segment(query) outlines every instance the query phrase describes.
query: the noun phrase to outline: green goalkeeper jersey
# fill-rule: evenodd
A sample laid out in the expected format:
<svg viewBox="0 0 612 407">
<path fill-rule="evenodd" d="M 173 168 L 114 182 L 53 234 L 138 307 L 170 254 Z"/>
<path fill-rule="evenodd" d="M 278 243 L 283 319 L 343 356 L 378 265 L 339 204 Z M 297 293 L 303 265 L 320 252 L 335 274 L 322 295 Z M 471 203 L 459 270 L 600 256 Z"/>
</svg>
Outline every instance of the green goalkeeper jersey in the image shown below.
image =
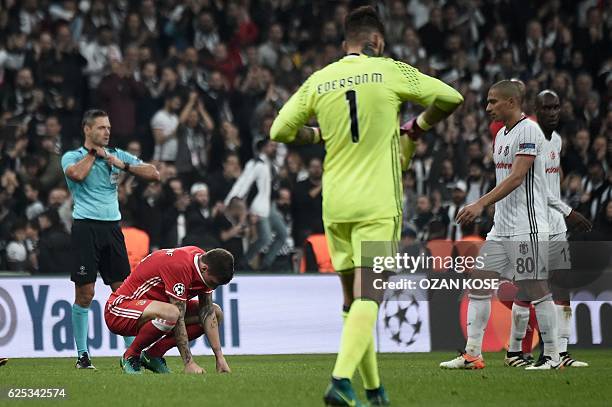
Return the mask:
<svg viewBox="0 0 612 407">
<path fill-rule="evenodd" d="M 402 210 L 402 186 L 400 160 L 399 112 L 402 101 L 410 101 L 426 106 L 435 103 L 447 111 L 462 102 L 462 96 L 451 87 L 436 79 L 423 74 L 410 65 L 392 59 L 353 54 L 345 57 L 312 74 L 281 109 L 270 131 L 272 140 L 289 143 L 294 140 L 297 132 L 312 116 L 316 116 L 326 148 L 323 178 L 323 217 L 325 222 L 356 222 L 399 216 Z"/>
</svg>

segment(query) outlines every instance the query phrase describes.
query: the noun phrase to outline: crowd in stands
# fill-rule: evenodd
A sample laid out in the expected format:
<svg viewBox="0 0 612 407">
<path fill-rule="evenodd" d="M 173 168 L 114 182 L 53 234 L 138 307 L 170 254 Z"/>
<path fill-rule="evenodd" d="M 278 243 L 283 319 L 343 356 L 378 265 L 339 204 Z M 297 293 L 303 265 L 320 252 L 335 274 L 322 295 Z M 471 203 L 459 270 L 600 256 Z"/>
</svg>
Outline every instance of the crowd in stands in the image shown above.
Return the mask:
<svg viewBox="0 0 612 407">
<path fill-rule="evenodd" d="M 61 154 L 82 145 L 81 113 L 93 107 L 108 111 L 112 127 L 111 144 L 157 165 L 162 181 L 144 184 L 127 175 L 119 183 L 119 201 L 125 227 L 135 227 L 147 233 L 151 249 L 191 244 L 207 247 L 225 247 L 237 257 L 240 270 L 296 270 L 296 256 L 309 236 L 322 233 L 321 206 L 322 146 L 291 148 L 266 139 L 277 110 L 311 73 L 342 57 L 343 18 L 352 7 L 374 3 L 386 22 L 386 55 L 406 62 L 456 87 L 466 101 L 450 119 L 437 125 L 418 144 L 411 169 L 404 174 L 403 237 L 419 241 L 438 237 L 460 240 L 465 232 L 452 221 L 459 208 L 490 190 L 495 183 L 491 152 L 492 138 L 485 110 L 487 88 L 498 79 L 518 78 L 526 82 L 525 114 L 533 114 L 535 95 L 544 88 L 553 89 L 561 99 L 563 199 L 594 222 L 594 230 L 609 238 L 612 234 L 612 170 L 612 1 L 606 0 L 492 0 L 389 0 L 383 1 L 185 0 L 4 0 L 0 5 L 0 270 L 25 270 L 35 273 L 67 272 L 70 253 L 71 202 L 60 163 Z M 492 223 L 491 209 L 469 234 L 485 235 Z M 408 105 L 402 110 L 402 120 L 412 117 L 421 107 Z"/>
</svg>

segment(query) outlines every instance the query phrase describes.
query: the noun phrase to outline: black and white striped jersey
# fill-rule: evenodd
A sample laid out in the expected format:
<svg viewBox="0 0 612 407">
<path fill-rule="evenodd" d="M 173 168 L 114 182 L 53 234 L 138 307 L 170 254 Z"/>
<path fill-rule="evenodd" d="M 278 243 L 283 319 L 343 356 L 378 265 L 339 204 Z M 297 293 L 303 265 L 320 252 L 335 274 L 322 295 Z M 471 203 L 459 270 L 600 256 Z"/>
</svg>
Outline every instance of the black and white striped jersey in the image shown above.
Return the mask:
<svg viewBox="0 0 612 407">
<path fill-rule="evenodd" d="M 545 171 L 548 189 L 550 194 L 558 199 L 561 199 L 560 176 L 561 167 L 560 164 L 560 157 L 562 145 L 562 139 L 558 133 L 554 130 L 550 140 L 544 140 L 543 145 L 543 154 L 545 165 Z M 549 231 L 550 235 L 562 233 L 567 231 L 564 215 L 560 212 L 551 208 L 548 213 Z"/>
<path fill-rule="evenodd" d="M 496 170 L 496 182 L 498 186 L 511 172 L 515 157 L 522 155 L 536 156 L 534 163 L 527 173 L 521 185 L 504 198 L 495 204 L 494 229 L 494 234 L 500 236 L 512 236 L 533 233 L 549 233 L 547 200 L 548 194 L 543 153 L 543 144 L 546 140 L 538 124 L 526 117 L 524 117 L 510 129 L 503 128 L 496 134 L 493 157 Z"/>
</svg>

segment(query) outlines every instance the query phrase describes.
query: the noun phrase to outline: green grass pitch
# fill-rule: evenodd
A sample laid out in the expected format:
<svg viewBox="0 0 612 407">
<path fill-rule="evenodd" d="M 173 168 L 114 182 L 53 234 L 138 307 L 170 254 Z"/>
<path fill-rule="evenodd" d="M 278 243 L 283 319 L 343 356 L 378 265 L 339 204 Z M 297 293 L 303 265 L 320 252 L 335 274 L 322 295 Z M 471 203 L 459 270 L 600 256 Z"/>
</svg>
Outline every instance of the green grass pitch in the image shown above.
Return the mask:
<svg viewBox="0 0 612 407">
<path fill-rule="evenodd" d="M 0 388 L 3 394 L 0 404 L 8 406 L 34 403 L 8 400 L 6 394 L 8 388 L 46 388 L 65 387 L 68 397 L 62 401 L 40 400 L 35 404 L 70 406 L 183 406 L 197 405 L 203 407 L 226 406 L 288 406 L 322 406 L 322 394 L 328 382 L 335 355 L 281 355 L 277 356 L 227 356 L 233 374 L 221 375 L 214 372 L 214 357 L 196 356 L 196 361 L 209 372 L 204 376 L 193 376 L 176 373 L 169 375 L 155 375 L 147 371 L 143 376 L 126 376 L 120 371 L 117 358 L 93 358 L 98 371 L 76 371 L 73 358 L 11 359 L 7 365 L 0 368 Z M 612 398 L 612 350 L 578 350 L 575 354 L 592 365 L 588 368 L 567 368 L 560 371 L 543 371 L 527 372 L 521 369 L 503 367 L 503 353 L 485 354 L 486 369 L 478 371 L 445 371 L 438 368 L 438 362 L 452 358 L 453 353 L 379 354 L 382 379 L 394 406 L 469 406 L 480 405 L 503 406 L 609 406 Z M 169 368 L 178 373 L 181 369 L 181 362 L 176 356 L 168 359 Z M 354 383 L 360 397 L 364 398 L 360 380 L 356 379 Z"/>
</svg>

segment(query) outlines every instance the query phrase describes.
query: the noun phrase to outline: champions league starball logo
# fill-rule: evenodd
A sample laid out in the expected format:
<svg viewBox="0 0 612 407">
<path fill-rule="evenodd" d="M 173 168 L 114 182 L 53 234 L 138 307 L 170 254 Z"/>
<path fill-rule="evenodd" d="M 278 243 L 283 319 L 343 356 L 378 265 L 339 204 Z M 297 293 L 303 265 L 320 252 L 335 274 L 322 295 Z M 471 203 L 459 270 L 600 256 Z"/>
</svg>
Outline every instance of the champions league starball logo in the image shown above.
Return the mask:
<svg viewBox="0 0 612 407">
<path fill-rule="evenodd" d="M 399 346 L 408 347 L 415 343 L 421 331 L 422 321 L 420 317 L 419 307 L 419 303 L 414 295 L 410 294 L 403 290 L 396 290 L 386 295 L 382 305 L 384 333 L 386 335 Z"/>
</svg>

